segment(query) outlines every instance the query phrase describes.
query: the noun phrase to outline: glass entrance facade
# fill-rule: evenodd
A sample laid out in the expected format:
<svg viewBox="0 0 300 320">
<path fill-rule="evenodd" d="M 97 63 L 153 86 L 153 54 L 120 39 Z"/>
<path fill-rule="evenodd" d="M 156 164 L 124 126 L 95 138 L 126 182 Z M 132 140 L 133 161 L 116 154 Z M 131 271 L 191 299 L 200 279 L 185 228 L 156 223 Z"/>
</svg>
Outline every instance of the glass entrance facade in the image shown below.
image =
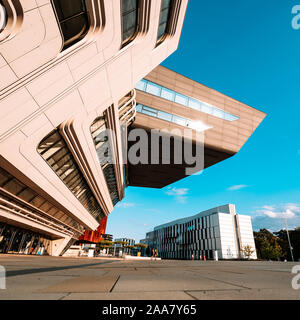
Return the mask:
<svg viewBox="0 0 300 320">
<path fill-rule="evenodd" d="M 51 241 L 50 237 L 32 232 L 32 231 L 12 226 L 8 224 L 0 223 L 0 253 L 4 254 L 11 253 L 20 254 L 45 255 L 49 255 L 51 250 Z"/>
</svg>

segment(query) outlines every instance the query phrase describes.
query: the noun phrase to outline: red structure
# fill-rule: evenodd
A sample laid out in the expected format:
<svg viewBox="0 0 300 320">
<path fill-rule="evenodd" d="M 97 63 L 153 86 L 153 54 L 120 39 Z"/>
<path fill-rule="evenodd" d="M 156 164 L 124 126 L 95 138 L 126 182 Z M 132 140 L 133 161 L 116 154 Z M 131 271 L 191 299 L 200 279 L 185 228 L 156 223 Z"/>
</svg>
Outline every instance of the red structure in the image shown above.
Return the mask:
<svg viewBox="0 0 300 320">
<path fill-rule="evenodd" d="M 87 230 L 85 231 L 84 235 L 80 236 L 79 240 L 81 240 L 96 243 L 102 240 L 104 240 L 102 237 L 103 234 L 105 234 L 107 222 L 107 216 L 100 221 L 100 225 L 98 227 L 95 231 L 91 231 Z"/>
</svg>

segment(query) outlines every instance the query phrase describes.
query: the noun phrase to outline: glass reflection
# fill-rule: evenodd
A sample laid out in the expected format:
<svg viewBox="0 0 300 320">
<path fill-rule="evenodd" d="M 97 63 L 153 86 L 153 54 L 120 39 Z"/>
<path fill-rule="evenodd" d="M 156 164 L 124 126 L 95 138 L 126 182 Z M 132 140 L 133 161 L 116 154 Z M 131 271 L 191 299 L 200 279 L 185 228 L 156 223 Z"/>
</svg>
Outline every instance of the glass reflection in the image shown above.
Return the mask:
<svg viewBox="0 0 300 320">
<path fill-rule="evenodd" d="M 53 4 L 59 21 L 62 34 L 63 34 L 64 42 L 63 50 L 69 47 L 80 40 L 84 38 L 88 31 L 89 27 L 89 21 L 87 13 L 86 5 L 84 0 L 53 0 Z"/>
<path fill-rule="evenodd" d="M 189 97 L 159 85 L 147 80 L 143 79 L 137 83 L 135 87 L 136 89 L 162 98 L 168 100 L 197 110 L 211 115 L 218 118 L 228 121 L 234 121 L 240 119 L 238 117 L 218 108 L 211 105 L 205 102 L 200 101 L 194 98 Z"/>
<path fill-rule="evenodd" d="M 200 132 L 210 129 L 211 127 L 206 125 L 200 121 L 196 121 L 168 113 L 163 111 L 158 110 L 154 108 L 140 104 L 138 104 L 136 108 L 137 112 L 145 114 L 156 118 L 174 123 L 179 125 L 182 126 L 190 128 Z"/>
<path fill-rule="evenodd" d="M 122 42 L 123 46 L 129 43 L 135 36 L 137 32 L 138 28 L 138 0 L 122 0 L 121 3 L 122 17 L 121 15 L 122 21 Z"/>
</svg>

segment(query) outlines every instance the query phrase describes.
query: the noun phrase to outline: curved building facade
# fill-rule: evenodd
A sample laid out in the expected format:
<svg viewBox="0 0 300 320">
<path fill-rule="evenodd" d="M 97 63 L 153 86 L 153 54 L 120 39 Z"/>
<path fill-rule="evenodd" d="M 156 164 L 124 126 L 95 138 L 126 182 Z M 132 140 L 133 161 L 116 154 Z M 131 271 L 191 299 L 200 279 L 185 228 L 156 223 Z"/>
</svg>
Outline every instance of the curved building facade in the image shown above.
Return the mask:
<svg viewBox="0 0 300 320">
<path fill-rule="evenodd" d="M 181 129 L 188 127 L 196 132 L 199 125 L 192 127 L 197 122 L 201 122 L 206 133 L 205 140 L 204 168 L 234 155 L 253 132 L 265 115 L 254 109 L 216 92 L 158 65 L 177 49 L 184 21 L 188 0 L 116 0 L 112 1 L 96 0 L 1 0 L 0 4 L 6 14 L 0 23 L 0 247 L 0 253 L 19 253 L 61 255 L 73 242 L 97 229 L 101 223 L 124 197 L 125 186 L 162 187 L 184 177 L 186 164 L 162 164 L 160 158 L 154 163 L 132 163 L 126 160 L 133 141 L 128 138 L 134 129 L 143 129 L 146 133 L 150 130 L 173 126 L 179 130 L 175 139 L 181 137 Z"/>
</svg>

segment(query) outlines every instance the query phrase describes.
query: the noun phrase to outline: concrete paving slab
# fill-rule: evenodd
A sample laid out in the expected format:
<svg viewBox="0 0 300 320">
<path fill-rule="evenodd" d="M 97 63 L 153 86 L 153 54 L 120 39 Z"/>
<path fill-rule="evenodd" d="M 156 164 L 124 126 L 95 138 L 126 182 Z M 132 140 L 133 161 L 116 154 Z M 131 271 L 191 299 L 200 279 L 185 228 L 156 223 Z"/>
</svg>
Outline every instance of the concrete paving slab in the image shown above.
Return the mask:
<svg viewBox="0 0 300 320">
<path fill-rule="evenodd" d="M 134 275 L 121 275 L 119 280 L 114 289 L 114 292 L 130 292 L 141 291 L 139 292 L 148 291 L 165 291 L 167 287 L 167 289 L 171 291 L 197 290 L 222 289 L 233 289 L 237 288 L 237 286 L 213 280 L 207 279 L 200 277 L 196 274 L 176 273 L 177 274 L 161 275 L 142 275 L 138 274 Z"/>
<path fill-rule="evenodd" d="M 43 294 L 35 294 L 30 292 L 26 293 L 21 293 L 11 292 L 7 292 L 3 298 L 0 295 L 0 300 L 45 300 L 61 300 L 67 294 L 63 293 Z"/>
<path fill-rule="evenodd" d="M 183 291 L 155 291 L 153 292 L 142 292 L 144 293 L 136 292 L 128 292 L 124 293 L 120 292 L 102 293 L 72 293 L 61 300 L 192 300 L 194 299 Z"/>
<path fill-rule="evenodd" d="M 6 290 L 0 290 L 0 300 L 7 299 L 11 299 L 12 297 L 16 297 L 20 296 L 23 297 L 30 296 L 31 292 L 33 295 L 35 292 L 40 290 L 51 285 L 56 285 L 54 284 L 73 278 L 70 276 L 61 276 L 43 277 L 29 276 L 25 277 L 21 276 L 6 278 Z M 39 296 L 36 293 L 35 296 Z"/>
<path fill-rule="evenodd" d="M 98 277 L 92 276 L 88 277 L 86 276 L 82 276 L 60 282 L 56 284 L 43 289 L 39 290 L 39 292 L 44 293 L 69 293 L 78 292 L 82 293 L 101 292 L 109 292 L 114 285 L 117 280 L 118 280 L 118 276 L 106 276 Z"/>
<path fill-rule="evenodd" d="M 156 299 L 160 300 L 193 299 L 294 299 L 300 300 L 300 290 L 292 290 L 291 281 L 295 275 L 291 273 L 292 267 L 298 263 L 251 261 L 223 261 L 215 262 L 166 260 L 158 261 L 125 261 L 96 258 L 73 258 L 0 255 L 0 265 L 4 265 L 9 273 L 7 279 L 7 290 L 0 290 L 0 299 L 28 299 L 32 300 L 43 299 L 106 299 L 110 300 L 119 299 L 139 300 Z M 105 282 L 104 277 L 112 278 Z"/>
<path fill-rule="evenodd" d="M 265 289 L 280 288 L 291 289 L 291 282 L 294 275 L 287 273 L 282 273 L 270 274 L 266 272 L 260 271 L 253 271 L 249 270 L 245 275 L 245 273 L 241 274 L 224 272 L 217 272 L 213 274 L 205 276 L 209 278 L 211 277 L 217 281 L 229 282 L 234 285 L 237 285 L 242 287 L 254 289 L 264 288 Z"/>
<path fill-rule="evenodd" d="M 274 289 L 254 289 L 250 290 L 222 290 L 218 291 L 214 290 L 210 291 L 188 291 L 187 293 L 194 297 L 198 300 L 300 300 L 300 292 L 292 289 L 288 290 Z"/>
</svg>

